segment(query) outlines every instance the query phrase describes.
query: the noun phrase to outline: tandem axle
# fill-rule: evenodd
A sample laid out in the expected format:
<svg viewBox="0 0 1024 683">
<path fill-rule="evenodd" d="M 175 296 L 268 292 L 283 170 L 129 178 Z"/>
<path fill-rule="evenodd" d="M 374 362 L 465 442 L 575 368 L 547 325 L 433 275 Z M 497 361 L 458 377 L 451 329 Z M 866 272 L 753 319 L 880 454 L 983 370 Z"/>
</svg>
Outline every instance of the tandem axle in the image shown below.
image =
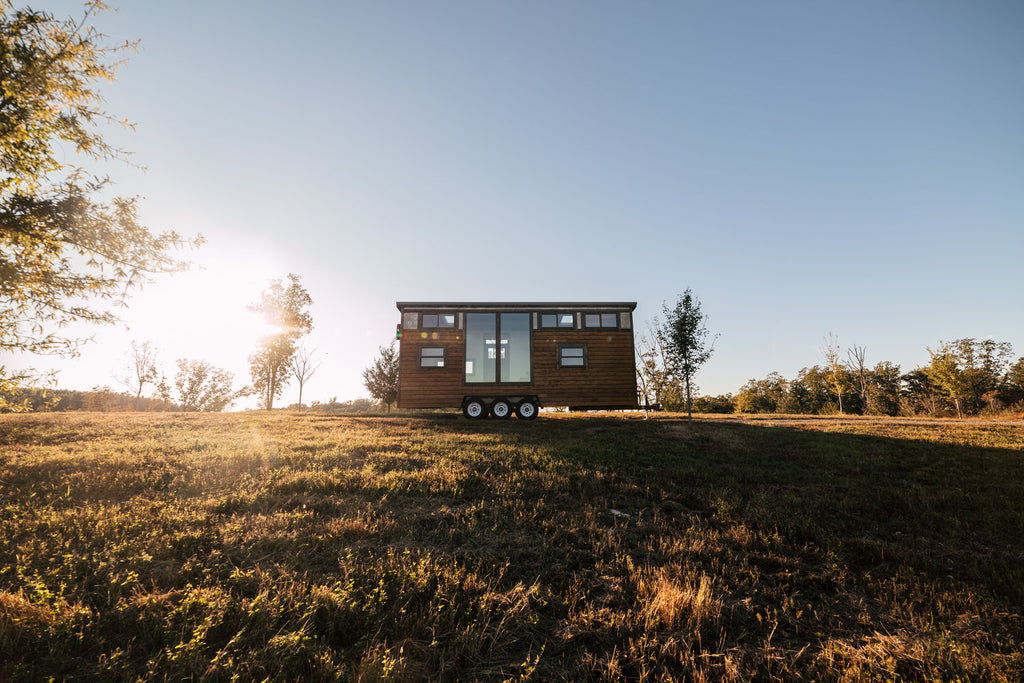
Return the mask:
<svg viewBox="0 0 1024 683">
<path fill-rule="evenodd" d="M 541 406 L 537 395 L 519 395 L 485 396 L 474 395 L 463 397 L 461 409 L 466 417 L 472 419 L 481 419 L 489 416 L 499 419 L 508 419 L 514 411 L 518 418 L 525 420 L 532 420 L 536 418 Z"/>
</svg>

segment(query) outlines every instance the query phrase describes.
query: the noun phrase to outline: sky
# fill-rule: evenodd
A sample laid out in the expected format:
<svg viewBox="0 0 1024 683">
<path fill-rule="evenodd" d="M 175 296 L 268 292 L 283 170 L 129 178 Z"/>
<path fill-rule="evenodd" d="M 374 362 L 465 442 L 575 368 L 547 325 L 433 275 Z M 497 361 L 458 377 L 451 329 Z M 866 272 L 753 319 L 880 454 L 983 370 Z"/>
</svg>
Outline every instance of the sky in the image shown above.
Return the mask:
<svg viewBox="0 0 1024 683">
<path fill-rule="evenodd" d="M 133 298 L 120 327 L 87 330 L 96 338 L 75 360 L 33 359 L 35 367 L 56 367 L 62 388 L 116 387 L 131 340 L 152 340 L 170 376 L 176 357 L 208 360 L 244 382 L 261 328 L 245 309 L 273 279 L 297 273 L 312 296 L 315 329 L 304 342 L 322 362 L 304 390 L 304 402 L 365 397 L 361 373 L 394 337 L 398 301 L 636 301 L 637 333 L 688 287 L 699 297 L 716 352 L 695 378 L 702 394 L 735 393 L 748 380 L 776 371 L 788 378 L 820 362 L 830 332 L 843 348 L 865 346 L 869 365 L 890 360 L 908 371 L 928 362 L 928 348 L 963 336 L 1007 341 L 1024 357 L 1021 262 L 1024 238 L 1024 5 L 1017 0 L 968 3 L 942 0 L 619 2 L 462 1 L 121 2 L 116 13 L 102 13 L 92 22 L 114 41 L 140 39 L 114 83 L 101 86 L 108 112 L 136 123 L 134 133 L 111 127 L 106 137 L 132 152 L 135 164 L 106 168 L 118 194 L 140 197 L 140 218 L 152 230 L 204 235 L 207 244 L 185 255 L 204 270 L 160 277 Z M 37 1 L 31 6 L 63 16 L 82 14 L 80 2 Z M 297 401 L 295 384 L 285 390 L 280 406 Z"/>
</svg>

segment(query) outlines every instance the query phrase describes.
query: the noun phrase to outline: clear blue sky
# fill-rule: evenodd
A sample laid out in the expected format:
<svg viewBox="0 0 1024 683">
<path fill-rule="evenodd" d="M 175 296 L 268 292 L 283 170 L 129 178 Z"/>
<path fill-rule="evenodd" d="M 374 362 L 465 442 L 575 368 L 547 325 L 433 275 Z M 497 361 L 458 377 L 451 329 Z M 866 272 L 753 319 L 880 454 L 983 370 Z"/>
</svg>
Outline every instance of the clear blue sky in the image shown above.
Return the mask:
<svg viewBox="0 0 1024 683">
<path fill-rule="evenodd" d="M 310 339 L 325 361 L 305 393 L 306 401 L 362 397 L 361 371 L 393 336 L 398 300 L 636 300 L 639 327 L 689 286 L 700 299 L 718 340 L 715 354 L 697 378 L 703 393 L 735 392 L 746 380 L 776 371 L 791 379 L 802 367 L 820 363 L 823 338 L 832 331 L 843 346 L 866 345 L 869 364 L 888 359 L 909 370 L 927 362 L 926 346 L 965 336 L 1009 341 L 1024 356 L 1024 5 L 1017 0 L 976 3 L 924 0 L 847 2 L 218 2 L 126 2 L 94 23 L 115 39 L 140 38 L 141 48 L 103 90 L 110 112 L 137 122 L 135 134 L 110 133 L 149 169 L 111 168 L 119 193 L 144 195 L 142 217 L 152 228 L 204 233 L 210 243 L 195 256 L 208 272 L 159 280 L 126 313 L 132 330 L 105 330 L 78 362 L 63 365 L 62 386 L 110 384 L 130 338 L 154 339 L 169 369 L 177 356 L 207 357 L 247 380 L 246 358 L 254 346 L 218 329 L 271 278 L 298 272 L 313 296 L 316 330 Z M 79 14 L 78 2 L 36 2 L 35 8 Z"/>
</svg>

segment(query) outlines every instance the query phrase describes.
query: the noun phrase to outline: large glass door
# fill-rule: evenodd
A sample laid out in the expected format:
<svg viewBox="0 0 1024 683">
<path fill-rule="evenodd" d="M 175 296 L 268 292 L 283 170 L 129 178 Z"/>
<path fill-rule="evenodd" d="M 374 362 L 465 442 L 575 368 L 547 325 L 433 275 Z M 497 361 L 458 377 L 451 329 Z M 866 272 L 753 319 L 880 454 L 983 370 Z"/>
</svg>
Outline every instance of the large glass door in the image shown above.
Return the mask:
<svg viewBox="0 0 1024 683">
<path fill-rule="evenodd" d="M 499 381 L 505 383 L 527 383 L 531 381 L 530 345 L 530 313 L 501 313 L 499 326 L 501 343 L 500 366 Z"/>
<path fill-rule="evenodd" d="M 466 318 L 466 354 L 465 377 L 467 383 L 492 383 L 497 381 L 495 357 L 496 353 L 495 342 L 497 338 L 496 315 L 492 313 L 467 313 Z"/>
<path fill-rule="evenodd" d="M 467 313 L 466 318 L 466 355 L 465 378 L 467 383 L 528 383 L 532 380 L 531 367 L 530 313 Z"/>
</svg>

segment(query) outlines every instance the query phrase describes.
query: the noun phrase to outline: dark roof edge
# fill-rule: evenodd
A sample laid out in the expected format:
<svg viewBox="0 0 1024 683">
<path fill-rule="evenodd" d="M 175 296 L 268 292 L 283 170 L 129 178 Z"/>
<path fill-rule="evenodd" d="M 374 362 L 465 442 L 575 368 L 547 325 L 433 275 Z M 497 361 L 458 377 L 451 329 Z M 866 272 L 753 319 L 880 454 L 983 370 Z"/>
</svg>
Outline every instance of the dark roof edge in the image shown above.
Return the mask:
<svg viewBox="0 0 1024 683">
<path fill-rule="evenodd" d="M 627 308 L 631 311 L 635 310 L 637 303 L 633 302 L 440 302 L 421 302 L 399 301 L 395 305 L 400 311 L 409 308 L 418 309 L 422 308 L 429 309 L 461 308 L 466 309 L 472 308 L 477 309 L 560 309 L 569 308 L 592 309 Z"/>
</svg>

